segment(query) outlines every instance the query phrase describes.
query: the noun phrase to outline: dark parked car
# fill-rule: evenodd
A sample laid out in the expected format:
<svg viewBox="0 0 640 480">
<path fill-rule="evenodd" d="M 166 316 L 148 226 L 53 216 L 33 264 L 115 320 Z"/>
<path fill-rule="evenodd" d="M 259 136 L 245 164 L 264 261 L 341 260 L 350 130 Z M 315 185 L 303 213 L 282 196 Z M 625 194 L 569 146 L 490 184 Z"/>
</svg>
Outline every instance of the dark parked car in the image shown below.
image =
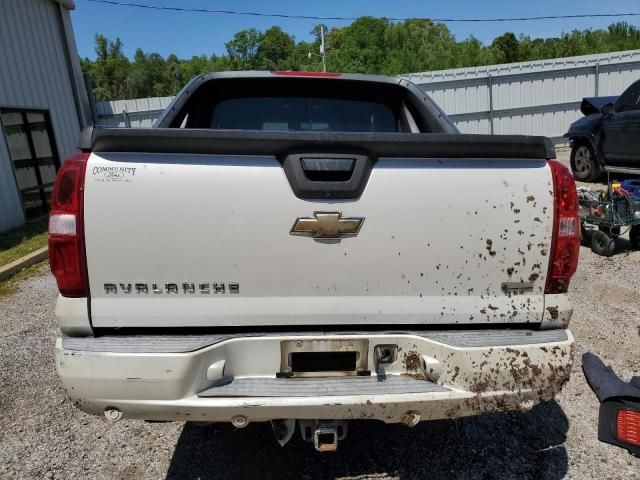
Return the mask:
<svg viewBox="0 0 640 480">
<path fill-rule="evenodd" d="M 634 83 L 619 97 L 599 97 L 582 99 L 581 111 L 585 116 L 572 124 L 569 130 L 564 136 L 569 138 L 571 143 L 571 165 L 575 178 L 582 181 L 594 181 L 600 178 L 605 167 L 610 167 L 621 173 L 640 174 L 640 80 Z"/>
</svg>

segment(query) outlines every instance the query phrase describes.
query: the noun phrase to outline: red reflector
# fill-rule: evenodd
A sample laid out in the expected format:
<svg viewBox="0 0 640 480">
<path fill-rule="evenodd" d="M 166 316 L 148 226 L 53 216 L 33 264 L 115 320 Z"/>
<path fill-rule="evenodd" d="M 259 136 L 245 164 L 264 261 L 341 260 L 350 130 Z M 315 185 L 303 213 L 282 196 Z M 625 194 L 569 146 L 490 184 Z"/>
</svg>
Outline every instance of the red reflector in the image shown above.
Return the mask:
<svg viewBox="0 0 640 480">
<path fill-rule="evenodd" d="M 49 259 L 51 271 L 56 279 L 60 293 L 64 296 L 71 297 L 87 297 L 88 291 L 83 219 L 84 180 L 87 161 L 90 153 L 80 153 L 71 156 L 64 161 L 57 174 L 56 180 L 52 194 L 49 222 Z"/>
<path fill-rule="evenodd" d="M 59 180 L 56 183 L 52 200 L 52 204 L 56 204 L 58 208 L 76 210 L 78 198 L 75 186 L 78 182 L 78 175 L 81 173 L 76 169 L 66 169 L 60 168 Z"/>
<path fill-rule="evenodd" d="M 578 203 L 575 182 L 569 170 L 559 162 L 554 160 L 548 160 L 548 164 L 551 170 L 553 181 L 554 207 L 554 218 L 548 275 L 545 289 L 545 293 L 550 294 L 565 293 L 568 289 L 570 280 L 577 268 L 580 244 L 580 221 L 578 215 Z"/>
<path fill-rule="evenodd" d="M 286 76 L 307 77 L 340 77 L 343 73 L 329 72 L 312 72 L 290 71 L 272 71 L 271 73 L 274 75 Z"/>
<path fill-rule="evenodd" d="M 638 446 L 640 446 L 640 412 L 629 410 L 620 410 L 617 412 L 616 423 L 616 431 L 618 439 L 624 442 Z"/>
<path fill-rule="evenodd" d="M 64 296 L 71 297 L 81 297 L 86 296 L 87 291 L 84 276 L 84 264 L 83 253 L 78 250 L 76 237 L 63 238 L 51 235 L 49 239 L 49 258 L 51 270 L 56 279 L 60 293 Z"/>
</svg>

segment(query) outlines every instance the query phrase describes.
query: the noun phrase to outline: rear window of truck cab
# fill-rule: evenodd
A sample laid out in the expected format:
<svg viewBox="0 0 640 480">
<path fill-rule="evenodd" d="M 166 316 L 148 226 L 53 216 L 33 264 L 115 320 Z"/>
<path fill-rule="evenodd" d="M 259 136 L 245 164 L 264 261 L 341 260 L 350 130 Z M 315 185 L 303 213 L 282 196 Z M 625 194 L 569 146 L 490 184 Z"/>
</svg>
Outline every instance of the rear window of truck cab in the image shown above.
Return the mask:
<svg viewBox="0 0 640 480">
<path fill-rule="evenodd" d="M 280 131 L 325 131 L 348 132 L 397 132 L 397 124 L 395 116 L 389 107 L 380 103 L 366 101 L 335 98 L 294 97 L 249 97 L 224 100 L 214 106 L 210 128 L 217 129 Z"/>
</svg>

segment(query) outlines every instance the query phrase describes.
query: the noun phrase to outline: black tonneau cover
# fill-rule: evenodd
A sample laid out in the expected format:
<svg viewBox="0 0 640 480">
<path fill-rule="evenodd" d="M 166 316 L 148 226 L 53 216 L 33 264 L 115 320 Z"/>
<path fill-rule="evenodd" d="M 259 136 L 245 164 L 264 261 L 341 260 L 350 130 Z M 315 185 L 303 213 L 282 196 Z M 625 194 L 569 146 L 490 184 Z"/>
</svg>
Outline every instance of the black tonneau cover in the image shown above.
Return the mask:
<svg viewBox="0 0 640 480">
<path fill-rule="evenodd" d="M 365 151 L 373 157 L 472 158 L 547 159 L 556 158 L 553 144 L 549 138 L 540 136 L 451 134 L 433 133 L 356 133 L 318 132 L 283 132 L 158 128 L 142 129 L 110 128 L 85 130 L 79 145 L 83 151 L 196 154 L 259 155 L 274 155 L 282 158 L 293 151 L 300 150 L 307 152 L 311 150 L 334 152 Z"/>
</svg>

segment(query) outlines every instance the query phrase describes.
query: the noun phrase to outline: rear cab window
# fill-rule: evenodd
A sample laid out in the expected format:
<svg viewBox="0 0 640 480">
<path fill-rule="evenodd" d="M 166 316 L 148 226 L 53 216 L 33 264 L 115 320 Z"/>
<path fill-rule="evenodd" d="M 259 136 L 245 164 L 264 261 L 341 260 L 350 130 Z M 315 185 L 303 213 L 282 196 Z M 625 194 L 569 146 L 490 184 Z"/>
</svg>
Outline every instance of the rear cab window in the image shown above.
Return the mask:
<svg viewBox="0 0 640 480">
<path fill-rule="evenodd" d="M 338 132 L 398 132 L 397 118 L 389 106 L 376 102 L 335 98 L 301 97 L 270 97 L 257 97 L 237 98 L 221 101 L 213 110 L 210 128 L 217 129 L 280 131 L 315 131 Z"/>
</svg>

